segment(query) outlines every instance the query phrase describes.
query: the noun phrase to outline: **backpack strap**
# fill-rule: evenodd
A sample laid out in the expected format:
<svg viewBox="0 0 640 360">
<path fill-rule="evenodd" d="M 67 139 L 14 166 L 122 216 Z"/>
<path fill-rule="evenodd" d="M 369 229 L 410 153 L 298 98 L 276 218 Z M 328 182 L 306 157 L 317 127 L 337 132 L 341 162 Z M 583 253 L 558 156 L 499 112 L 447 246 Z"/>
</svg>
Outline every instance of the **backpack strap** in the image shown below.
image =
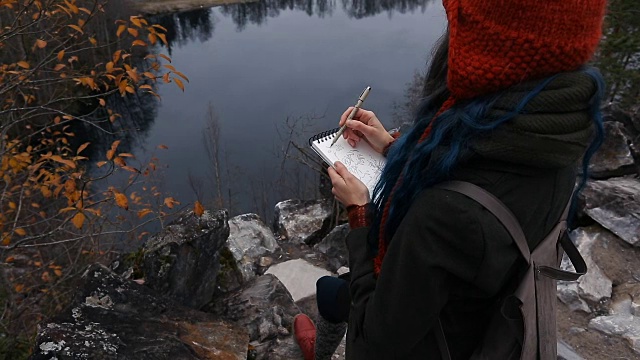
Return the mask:
<svg viewBox="0 0 640 360">
<path fill-rule="evenodd" d="M 488 210 L 500 221 L 511 236 L 527 265 L 531 265 L 531 253 L 523 231 L 517 219 L 509 209 L 496 197 L 484 189 L 472 183 L 461 181 L 447 181 L 436 185 L 433 187 L 460 193 L 476 201 Z M 586 263 L 573 243 L 566 234 L 566 222 L 571 202 L 569 201 L 557 225 L 546 238 L 555 234 L 561 234 L 559 242 L 574 266 L 576 273 L 570 272 L 547 266 L 536 266 L 536 272 L 549 278 L 572 281 L 577 279 L 586 272 Z M 435 335 L 441 354 L 442 360 L 451 360 L 450 354 L 440 318 L 434 328 Z"/>
</svg>

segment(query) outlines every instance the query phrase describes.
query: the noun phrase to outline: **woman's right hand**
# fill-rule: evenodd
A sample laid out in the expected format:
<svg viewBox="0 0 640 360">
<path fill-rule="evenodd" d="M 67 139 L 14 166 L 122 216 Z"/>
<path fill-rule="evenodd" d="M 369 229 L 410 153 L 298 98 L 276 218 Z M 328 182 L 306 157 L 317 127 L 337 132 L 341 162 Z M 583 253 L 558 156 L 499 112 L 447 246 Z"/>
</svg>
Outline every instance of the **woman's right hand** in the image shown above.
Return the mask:
<svg viewBox="0 0 640 360">
<path fill-rule="evenodd" d="M 352 147 L 355 147 L 361 139 L 365 139 L 378 153 L 382 153 L 387 145 L 395 140 L 386 130 L 373 112 L 359 108 L 352 120 L 347 121 L 349 115 L 354 108 L 350 106 L 342 115 L 338 126 L 343 126 L 346 122 L 347 127 L 343 133 L 343 136 Z"/>
</svg>

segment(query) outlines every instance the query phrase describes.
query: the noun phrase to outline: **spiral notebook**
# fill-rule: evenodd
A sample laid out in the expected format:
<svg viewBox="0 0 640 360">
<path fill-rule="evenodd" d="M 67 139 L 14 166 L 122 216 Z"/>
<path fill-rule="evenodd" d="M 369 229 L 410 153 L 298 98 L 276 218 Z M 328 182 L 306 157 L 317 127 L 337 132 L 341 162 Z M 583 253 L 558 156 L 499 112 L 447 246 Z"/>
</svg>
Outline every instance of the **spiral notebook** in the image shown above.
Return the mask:
<svg viewBox="0 0 640 360">
<path fill-rule="evenodd" d="M 337 161 L 342 162 L 352 174 L 362 181 L 367 186 L 370 194 L 373 194 L 373 190 L 379 178 L 386 161 L 385 157 L 377 152 L 365 141 L 360 141 L 354 148 L 341 136 L 333 146 L 330 146 L 335 134 L 340 128 L 336 128 L 316 135 L 309 139 L 309 144 L 314 151 L 328 164 L 332 166 Z"/>
</svg>

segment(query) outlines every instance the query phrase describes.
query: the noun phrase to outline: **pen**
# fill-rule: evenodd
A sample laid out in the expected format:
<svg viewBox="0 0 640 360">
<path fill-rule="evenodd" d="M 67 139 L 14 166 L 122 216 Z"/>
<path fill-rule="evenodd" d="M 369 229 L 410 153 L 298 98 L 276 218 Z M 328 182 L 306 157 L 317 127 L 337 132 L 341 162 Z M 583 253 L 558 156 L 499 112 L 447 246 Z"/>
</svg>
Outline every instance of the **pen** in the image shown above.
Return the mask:
<svg viewBox="0 0 640 360">
<path fill-rule="evenodd" d="M 347 127 L 346 122 L 353 119 L 358 110 L 361 106 L 371 90 L 371 86 L 367 86 L 362 93 L 359 98 L 353 109 L 349 115 L 345 123 L 338 131 L 335 136 L 330 145 L 330 148 L 336 142 L 346 129 Z"/>
</svg>

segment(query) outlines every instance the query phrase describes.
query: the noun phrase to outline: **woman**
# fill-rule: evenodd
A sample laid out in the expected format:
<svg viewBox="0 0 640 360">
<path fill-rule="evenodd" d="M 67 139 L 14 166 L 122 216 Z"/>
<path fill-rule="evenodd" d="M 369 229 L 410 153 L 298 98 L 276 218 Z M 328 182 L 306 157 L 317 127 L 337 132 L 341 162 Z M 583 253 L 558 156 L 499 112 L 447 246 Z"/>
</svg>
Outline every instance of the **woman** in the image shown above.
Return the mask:
<svg viewBox="0 0 640 360">
<path fill-rule="evenodd" d="M 440 319 L 452 359 L 468 359 L 479 344 L 502 288 L 524 267 L 513 241 L 499 221 L 479 204 L 465 196 L 432 186 L 451 179 L 473 182 L 499 198 L 515 215 L 533 249 L 556 224 L 573 192 L 579 160 L 583 159 L 583 171 L 603 137 L 599 103 L 603 83 L 596 70 L 583 68 L 594 53 L 600 38 L 605 0 L 538 1 L 534 0 L 444 0 L 449 33 L 437 50 L 425 84 L 425 98 L 412 129 L 394 141 L 371 111 L 360 110 L 355 120 L 347 122 L 345 136 L 352 145 L 365 139 L 381 152 L 388 150 L 387 164 L 373 194 L 341 164 L 329 169 L 334 196 L 348 208 L 351 230 L 347 238 L 351 274 L 346 359 L 439 359 L 441 355 L 433 329 Z M 315 358 L 312 343 L 316 336 L 307 317 L 298 316 L 294 326 L 306 360 Z M 339 122 L 345 123 L 347 111 Z"/>
</svg>

